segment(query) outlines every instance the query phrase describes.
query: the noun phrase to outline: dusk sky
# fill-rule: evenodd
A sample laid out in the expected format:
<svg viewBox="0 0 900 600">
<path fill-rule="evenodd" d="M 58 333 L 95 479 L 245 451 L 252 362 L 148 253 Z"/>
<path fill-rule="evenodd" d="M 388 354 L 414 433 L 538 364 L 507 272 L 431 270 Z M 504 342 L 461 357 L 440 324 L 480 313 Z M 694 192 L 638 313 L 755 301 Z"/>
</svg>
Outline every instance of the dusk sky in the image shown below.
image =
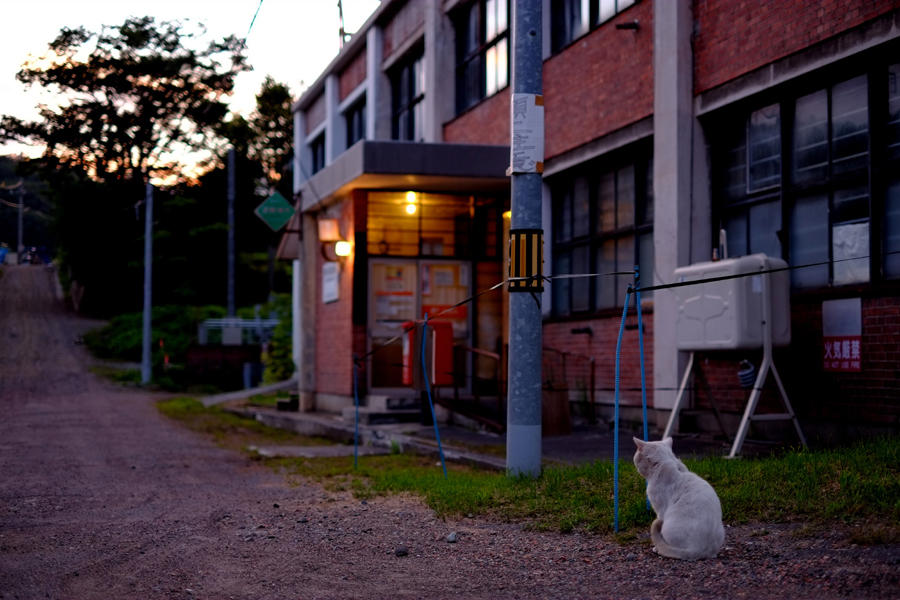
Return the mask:
<svg viewBox="0 0 900 600">
<path fill-rule="evenodd" d="M 30 55 L 41 56 L 62 28 L 83 26 L 90 31 L 99 31 L 102 25 L 118 25 L 131 16 L 154 16 L 158 21 L 187 19 L 203 22 L 208 29 L 207 41 L 231 35 L 246 36 L 258 7 L 259 12 L 247 38 L 249 62 L 255 70 L 240 75 L 231 102 L 233 109 L 247 115 L 254 108 L 254 97 L 266 75 L 272 75 L 276 81 L 289 85 L 295 96 L 302 90 L 301 82 L 309 86 L 339 51 L 339 20 L 336 0 L 263 0 L 262 4 L 257 0 L 86 0 L 79 2 L 68 0 L 31 0 L 4 5 L 4 32 L 0 39 L 0 113 L 26 119 L 37 118 L 37 104 L 54 105 L 56 96 L 39 88 L 27 89 L 14 77 Z M 348 32 L 356 31 L 380 3 L 376 0 L 343 0 L 345 27 Z M 0 145 L 0 154 L 19 153 L 35 156 L 42 150 L 18 144 Z"/>
</svg>

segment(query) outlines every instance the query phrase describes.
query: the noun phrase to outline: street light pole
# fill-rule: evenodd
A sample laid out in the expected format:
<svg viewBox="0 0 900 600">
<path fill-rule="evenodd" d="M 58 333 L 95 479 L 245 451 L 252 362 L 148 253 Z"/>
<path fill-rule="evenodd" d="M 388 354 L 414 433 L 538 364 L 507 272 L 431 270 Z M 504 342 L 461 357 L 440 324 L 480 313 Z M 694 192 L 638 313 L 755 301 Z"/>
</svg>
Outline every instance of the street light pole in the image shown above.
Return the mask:
<svg viewBox="0 0 900 600">
<path fill-rule="evenodd" d="M 522 276 L 526 271 L 531 280 L 511 283 L 509 298 L 509 349 L 508 370 L 509 392 L 507 410 L 507 471 L 510 476 L 525 474 L 535 477 L 541 473 L 542 377 L 542 314 L 536 289 L 543 289 L 541 280 L 542 242 L 543 103 L 542 90 L 542 2 L 538 0 L 515 0 L 511 3 L 513 10 L 513 56 L 511 112 L 511 239 L 510 244 L 511 276 Z"/>
<path fill-rule="evenodd" d="M 233 147 L 228 150 L 227 164 L 228 176 L 227 185 L 227 226 L 228 230 L 227 267 L 227 317 L 235 317 L 235 230 L 234 204 L 236 195 L 235 186 L 235 151 Z"/>
<path fill-rule="evenodd" d="M 18 233 L 17 256 L 17 263 L 22 264 L 24 250 L 23 231 L 23 225 L 24 203 L 25 192 L 24 179 L 20 179 L 18 191 L 19 200 L 18 209 Z"/>
<path fill-rule="evenodd" d="M 145 201 L 145 234 L 144 257 L 144 292 L 143 315 L 142 361 L 141 372 L 141 382 L 145 385 L 151 381 L 151 339 L 152 283 L 152 243 L 153 221 L 153 185 L 147 182 Z"/>
</svg>

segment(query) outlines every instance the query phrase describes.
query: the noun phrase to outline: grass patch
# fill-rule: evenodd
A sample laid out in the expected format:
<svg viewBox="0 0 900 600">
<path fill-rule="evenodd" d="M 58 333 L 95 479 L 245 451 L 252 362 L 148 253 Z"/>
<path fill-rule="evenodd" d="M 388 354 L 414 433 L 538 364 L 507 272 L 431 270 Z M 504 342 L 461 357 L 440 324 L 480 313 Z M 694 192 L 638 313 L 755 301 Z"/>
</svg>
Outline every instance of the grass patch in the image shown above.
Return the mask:
<svg viewBox="0 0 900 600">
<path fill-rule="evenodd" d="M 186 424 L 190 429 L 213 437 L 220 445 L 237 449 L 245 449 L 249 446 L 282 445 L 305 446 L 313 446 L 334 445 L 332 441 L 323 438 L 307 437 L 282 429 L 269 427 L 259 422 L 224 410 L 218 407 L 204 407 L 202 403 L 192 398 L 175 398 L 157 403 L 157 407 L 163 415 Z"/>
<path fill-rule="evenodd" d="M 509 478 L 502 474 L 458 465 L 448 465 L 448 480 L 434 458 L 407 454 L 360 457 L 358 470 L 353 469 L 353 457 L 306 459 L 270 459 L 266 461 L 292 478 L 310 478 L 322 484 L 326 489 L 350 492 L 359 499 L 394 493 L 411 493 L 421 496 L 439 517 L 473 514 L 524 524 L 537 530 L 613 532 L 613 462 L 601 461 L 575 466 L 547 466 L 540 478 Z M 722 503 L 724 521 L 734 524 L 796 521 L 812 532 L 835 522 L 851 526 L 859 543 L 883 543 L 900 539 L 900 437 L 884 437 L 866 440 L 849 447 L 815 451 L 795 450 L 767 457 L 735 460 L 713 457 L 684 461 L 689 469 L 711 482 Z M 297 442 L 294 434 L 272 429 L 186 398 L 159 403 L 163 413 L 188 423 L 195 430 L 209 432 L 221 441 L 236 435 L 244 446 L 259 438 Z M 645 530 L 653 519 L 645 504 L 645 483 L 631 463 L 622 460 L 619 471 L 619 539 L 627 541 L 637 530 Z M 766 535 L 764 527 L 750 535 Z"/>
<path fill-rule="evenodd" d="M 711 482 L 722 502 L 724 520 L 733 523 L 760 521 L 778 522 L 798 519 L 815 523 L 840 521 L 848 525 L 870 518 L 875 518 L 900 523 L 900 437 L 882 437 L 867 440 L 849 447 L 814 451 L 794 450 L 782 454 L 750 460 L 732 460 L 716 457 L 695 461 L 685 461 L 689 468 Z"/>
<path fill-rule="evenodd" d="M 262 407 L 276 407 L 279 400 L 288 399 L 290 396 L 290 392 L 283 390 L 270 394 L 259 394 L 249 397 L 243 404 L 247 406 Z"/>
<path fill-rule="evenodd" d="M 764 458 L 736 460 L 713 457 L 685 461 L 689 468 L 711 482 L 722 500 L 724 521 L 731 523 L 798 521 L 808 523 L 811 532 L 834 521 L 846 524 L 875 523 L 858 528 L 857 537 L 872 543 L 897 539 L 900 521 L 900 442 L 896 437 L 864 441 L 849 448 L 810 452 L 798 450 Z M 352 458 L 316 459 L 282 459 L 276 463 L 289 474 L 312 478 L 335 490 L 349 490 L 362 499 L 381 494 L 404 492 L 419 494 L 439 516 L 473 513 L 527 524 L 538 530 L 613 532 L 613 464 L 606 460 L 578 466 L 549 466 L 540 478 L 508 478 L 500 474 L 452 465 L 447 481 L 432 458 L 400 455 L 362 458 L 355 473 Z M 645 484 L 631 463 L 620 462 L 619 536 L 647 527 L 653 518 L 644 501 Z M 762 528 L 755 535 L 766 535 Z"/>
<path fill-rule="evenodd" d="M 90 371 L 100 376 L 117 383 L 128 384 L 139 384 L 142 378 L 140 369 L 122 369 L 109 366 L 100 365 L 90 367 Z"/>
</svg>

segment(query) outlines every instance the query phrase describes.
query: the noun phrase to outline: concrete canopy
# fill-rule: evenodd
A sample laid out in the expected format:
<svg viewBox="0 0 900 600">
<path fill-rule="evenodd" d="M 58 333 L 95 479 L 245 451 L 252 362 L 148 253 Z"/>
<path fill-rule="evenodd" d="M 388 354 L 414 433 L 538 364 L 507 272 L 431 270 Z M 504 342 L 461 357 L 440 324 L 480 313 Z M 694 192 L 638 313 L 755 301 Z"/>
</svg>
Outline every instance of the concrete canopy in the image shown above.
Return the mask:
<svg viewBox="0 0 900 600">
<path fill-rule="evenodd" d="M 435 144 L 412 142 L 362 140 L 343 153 L 332 163 L 303 183 L 298 194 L 297 212 L 289 223 L 278 249 L 278 258 L 291 259 L 299 257 L 300 214 L 325 208 L 354 189 L 383 190 L 409 190 L 421 192 L 462 193 L 509 193 L 510 181 L 505 172 L 509 165 L 510 151 L 508 146 L 495 146 L 439 143 Z"/>
</svg>

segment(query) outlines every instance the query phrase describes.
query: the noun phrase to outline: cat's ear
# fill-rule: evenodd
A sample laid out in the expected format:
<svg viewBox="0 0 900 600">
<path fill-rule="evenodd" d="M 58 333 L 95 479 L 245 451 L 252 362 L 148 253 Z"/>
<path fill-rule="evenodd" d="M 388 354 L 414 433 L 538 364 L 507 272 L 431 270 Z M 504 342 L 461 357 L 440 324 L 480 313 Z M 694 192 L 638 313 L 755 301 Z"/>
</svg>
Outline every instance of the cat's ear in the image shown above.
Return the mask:
<svg viewBox="0 0 900 600">
<path fill-rule="evenodd" d="M 671 449 L 673 445 L 673 439 L 671 436 L 664 439 L 663 442 L 666 445 Z"/>
<path fill-rule="evenodd" d="M 644 443 L 643 441 L 633 436 L 633 440 L 638 449 L 643 449 Z"/>
</svg>

